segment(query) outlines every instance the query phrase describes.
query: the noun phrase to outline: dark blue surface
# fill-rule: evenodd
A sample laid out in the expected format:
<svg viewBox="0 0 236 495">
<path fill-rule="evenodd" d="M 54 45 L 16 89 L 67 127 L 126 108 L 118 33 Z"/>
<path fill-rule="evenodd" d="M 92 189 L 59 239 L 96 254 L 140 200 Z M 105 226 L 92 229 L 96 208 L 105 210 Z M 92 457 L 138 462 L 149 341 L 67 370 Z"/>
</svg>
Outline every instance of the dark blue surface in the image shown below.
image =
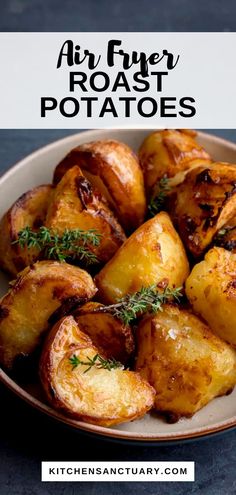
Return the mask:
<svg viewBox="0 0 236 495">
<path fill-rule="evenodd" d="M 0 436 L 0 495 L 67 495 L 140 494 L 160 495 L 175 494 L 232 495 L 236 493 L 235 469 L 236 453 L 236 431 L 230 432 L 220 437 L 212 438 L 187 444 L 162 447 L 118 445 L 83 436 L 54 423 L 29 408 L 0 385 L 1 409 Z M 234 0 L 177 0 L 117 0 L 113 2 L 109 0 L 16 0 L 0 0 L 0 31 L 7 31 L 234 31 L 235 27 L 236 4 Z M 116 483 L 57 484 L 53 483 L 41 484 L 40 479 L 40 460 L 115 460 L 196 460 L 196 483 L 159 483 Z M 56 139 L 72 133 L 72 131 L 0 131 L 0 173 L 7 169 L 17 161 L 32 151 Z M 236 141 L 236 131 L 215 131 L 215 133 Z"/>
<path fill-rule="evenodd" d="M 230 0 L 141 0 L 119 0 L 113 1 L 107 0 L 1 0 L 1 31 L 126 31 L 235 31 L 235 0 Z"/>
</svg>

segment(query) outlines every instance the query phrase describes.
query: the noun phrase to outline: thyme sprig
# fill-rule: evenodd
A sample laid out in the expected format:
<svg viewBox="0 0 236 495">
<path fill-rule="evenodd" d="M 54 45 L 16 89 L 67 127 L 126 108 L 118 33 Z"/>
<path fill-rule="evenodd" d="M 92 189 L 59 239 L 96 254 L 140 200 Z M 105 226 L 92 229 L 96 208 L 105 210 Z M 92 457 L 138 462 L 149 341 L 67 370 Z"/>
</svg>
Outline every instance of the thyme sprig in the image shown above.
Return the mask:
<svg viewBox="0 0 236 495">
<path fill-rule="evenodd" d="M 98 308 L 93 312 L 106 312 L 111 314 L 121 320 L 126 325 L 130 323 L 137 318 L 137 316 L 147 313 L 155 313 L 162 309 L 162 305 L 171 300 L 179 301 L 182 295 L 181 291 L 182 287 L 174 288 L 167 287 L 161 292 L 157 291 L 156 285 L 154 285 L 147 287 L 142 287 L 139 291 L 132 294 L 128 294 L 119 300 L 114 304 Z"/>
<path fill-rule="evenodd" d="M 165 176 L 164 175 L 156 185 L 152 196 L 152 197 L 148 206 L 149 213 L 152 217 L 156 215 L 159 211 L 160 212 L 163 207 L 166 197 L 167 194 L 170 190 L 169 179 Z"/>
<path fill-rule="evenodd" d="M 93 264 L 98 262 L 96 255 L 91 250 L 91 246 L 98 246 L 100 242 L 101 234 L 93 229 L 88 230 L 76 229 L 72 230 L 66 229 L 61 236 L 56 231 L 43 226 L 41 226 L 37 232 L 32 231 L 30 227 L 28 226 L 18 232 L 18 237 L 12 244 L 19 244 L 20 248 L 22 249 L 26 247 L 29 249 L 36 248 L 43 252 L 44 257 L 47 259 L 53 259 L 63 262 L 67 259 L 79 259 L 84 261 L 88 264 Z"/>
<path fill-rule="evenodd" d="M 82 365 L 87 366 L 87 367 L 83 373 L 87 373 L 92 367 L 96 367 L 98 369 L 105 369 L 111 371 L 112 369 L 116 369 L 118 368 L 123 369 L 123 365 L 119 362 L 114 359 L 106 359 L 101 356 L 102 355 L 97 354 L 95 355 L 91 358 L 87 356 L 87 361 L 84 361 L 74 354 L 71 358 L 69 358 L 70 363 L 72 366 L 72 370 L 74 370 L 77 366 Z"/>
</svg>

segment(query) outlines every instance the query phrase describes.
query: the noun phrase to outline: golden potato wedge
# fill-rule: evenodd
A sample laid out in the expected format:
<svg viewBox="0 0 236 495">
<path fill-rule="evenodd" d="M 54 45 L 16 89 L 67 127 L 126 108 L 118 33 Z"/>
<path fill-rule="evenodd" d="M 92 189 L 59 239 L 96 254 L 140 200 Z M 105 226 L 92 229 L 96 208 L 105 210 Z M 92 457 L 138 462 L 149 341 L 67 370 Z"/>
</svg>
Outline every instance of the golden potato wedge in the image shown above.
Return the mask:
<svg viewBox="0 0 236 495">
<path fill-rule="evenodd" d="M 188 262 L 182 242 L 177 234 L 167 213 L 161 212 L 145 223 L 130 236 L 116 253 L 112 259 L 105 265 L 95 278 L 96 284 L 99 290 L 99 296 L 101 301 L 109 304 L 115 302 L 126 294 L 135 292 L 141 289 L 141 287 L 146 287 L 154 284 L 175 287 L 181 286 L 187 277 L 189 272 L 189 267 Z"/>
<path fill-rule="evenodd" d="M 108 426 L 132 420 L 142 416 L 153 406 L 155 392 L 152 387 L 137 373 L 118 368 L 110 370 L 94 366 L 89 370 L 87 365 L 79 365 L 74 368 L 70 360 L 74 356 L 84 362 L 94 358 L 99 352 L 87 335 L 81 332 L 73 317 L 69 316 L 59 321 L 51 331 L 45 343 L 40 363 L 40 377 L 49 402 L 55 407 L 62 410 L 73 417 L 87 422 L 104 426 Z"/>
<path fill-rule="evenodd" d="M 28 355 L 32 353 L 41 342 L 42 336 L 49 326 L 49 320 L 52 316 L 60 318 L 65 313 L 78 304 L 83 304 L 95 295 L 96 288 L 90 275 L 85 271 L 71 265 L 54 261 L 40 261 L 22 271 L 12 285 L 9 291 L 0 301 L 0 363 L 7 368 L 12 368 L 15 360 L 19 355 Z"/>
<path fill-rule="evenodd" d="M 105 307 L 101 304 L 96 302 L 89 302 L 79 308 L 73 315 L 82 332 L 90 336 L 95 346 L 101 347 L 109 358 L 113 358 L 125 364 L 134 350 L 134 337 L 130 326 L 123 323 L 122 321 L 105 311 Z"/>
<path fill-rule="evenodd" d="M 222 248 L 214 247 L 205 256 L 204 260 L 194 266 L 189 276 L 186 281 L 186 294 L 196 313 L 202 316 L 208 323 L 212 330 L 222 338 L 231 344 L 236 345 L 236 255 Z"/>
<path fill-rule="evenodd" d="M 169 421 L 175 422 L 181 417 L 190 417 L 215 397 L 229 393 L 236 384 L 236 351 L 218 337 L 214 335 L 206 325 L 190 312 L 167 304 L 162 311 L 153 316 L 147 317 L 140 323 L 137 333 L 138 351 L 136 365 L 136 370 L 156 389 L 155 409 L 165 415 Z"/>
<path fill-rule="evenodd" d="M 83 173 L 96 188 L 104 195 L 115 212 L 119 221 L 125 230 L 131 231 L 136 228 L 143 222 L 146 210 L 146 204 L 143 175 L 136 156 L 130 148 L 125 144 L 117 141 L 109 140 L 104 140 L 83 144 L 72 150 L 59 164 L 55 169 L 54 178 L 54 183 L 57 184 L 68 169 L 76 165 L 80 166 Z"/>
<path fill-rule="evenodd" d="M 174 193 L 175 197 L 172 203 L 171 211 L 171 215 L 185 245 L 194 257 L 199 257 L 205 250 L 212 241 L 217 231 L 223 227 L 232 217 L 236 216 L 236 166 L 231 164 L 217 162 L 206 167 L 201 166 L 189 171 L 183 183 L 177 187 Z"/>
<path fill-rule="evenodd" d="M 195 140 L 196 133 L 183 130 L 157 130 L 146 137 L 139 150 L 139 157 L 141 166 L 143 170 L 146 189 L 149 196 L 152 192 L 154 185 L 164 176 L 171 177 L 190 168 L 194 165 L 196 160 L 200 163 L 205 163 L 205 159 L 209 164 L 211 160 L 209 155 Z"/>
<path fill-rule="evenodd" d="M 99 246 L 91 246 L 91 250 L 97 257 L 100 262 L 105 262 L 109 260 L 126 238 L 122 228 L 107 205 L 102 199 L 101 195 L 93 188 L 89 182 L 83 175 L 79 167 L 76 166 L 69 169 L 65 174 L 55 189 L 50 201 L 46 219 L 46 226 L 56 230 L 60 235 L 67 229 L 85 229 L 83 230 L 93 229 L 97 230 L 102 235 Z"/>
<path fill-rule="evenodd" d="M 15 277 L 17 273 L 37 259 L 39 252 L 36 248 L 28 249 L 21 249 L 18 244 L 11 244 L 18 238 L 18 232 L 27 226 L 31 227 L 31 229 L 36 230 L 44 223 L 52 189 L 52 186 L 48 185 L 43 185 L 34 188 L 21 196 L 6 213 L 3 217 L 0 223 L 0 267 L 6 271 L 11 275 Z"/>
</svg>

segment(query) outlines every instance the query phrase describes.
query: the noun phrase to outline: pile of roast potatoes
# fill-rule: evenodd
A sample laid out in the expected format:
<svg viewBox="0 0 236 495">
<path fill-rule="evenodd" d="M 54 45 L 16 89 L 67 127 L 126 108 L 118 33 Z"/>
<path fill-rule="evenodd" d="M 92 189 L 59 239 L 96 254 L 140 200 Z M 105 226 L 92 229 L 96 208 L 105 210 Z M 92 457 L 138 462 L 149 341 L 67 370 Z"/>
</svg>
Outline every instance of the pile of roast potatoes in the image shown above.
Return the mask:
<svg viewBox="0 0 236 495">
<path fill-rule="evenodd" d="M 39 186 L 21 196 L 5 214 L 0 223 L 0 267 L 11 275 L 10 289 L 0 302 L 0 363 L 7 372 L 14 375 L 22 363 L 35 362 L 46 400 L 55 408 L 74 418 L 98 425 L 108 426 L 136 419 L 153 409 L 170 422 L 183 417 L 190 417 L 214 398 L 232 392 L 236 381 L 236 166 L 228 163 L 215 162 L 196 140 L 196 132 L 184 130 L 159 130 L 150 134 L 141 145 L 137 156 L 126 144 L 111 139 L 83 144 L 72 150 L 56 167 L 52 184 Z M 102 234 L 99 246 L 90 246 L 99 261 L 96 267 L 86 267 L 78 259 L 66 262 L 43 259 L 43 253 L 35 248 L 22 248 L 16 242 L 19 231 L 27 226 L 36 231 L 43 225 L 61 234 L 67 229 L 94 229 Z M 159 292 L 167 288 L 182 288 L 183 296 L 179 303 L 171 300 L 156 313 L 140 315 L 132 325 L 126 325 L 105 308 L 127 295 L 154 284 Z M 163 204 L 163 210 L 151 218 L 147 208 L 162 177 L 167 178 L 169 186 Z M 87 371 L 85 365 L 72 366 L 71 358 L 76 357 L 84 363 L 98 354 L 107 360 L 114 359 L 124 365 L 110 370 L 95 365 Z"/>
</svg>

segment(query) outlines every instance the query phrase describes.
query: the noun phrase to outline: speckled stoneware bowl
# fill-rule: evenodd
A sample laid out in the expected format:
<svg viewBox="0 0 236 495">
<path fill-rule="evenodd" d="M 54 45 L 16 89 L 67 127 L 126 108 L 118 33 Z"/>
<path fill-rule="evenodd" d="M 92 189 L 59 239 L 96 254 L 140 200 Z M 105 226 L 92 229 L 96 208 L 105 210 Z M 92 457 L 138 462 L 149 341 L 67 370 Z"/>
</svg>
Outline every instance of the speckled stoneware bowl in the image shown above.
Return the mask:
<svg viewBox="0 0 236 495">
<path fill-rule="evenodd" d="M 112 439 L 154 443 L 180 441 L 209 435 L 232 428 L 236 426 L 236 388 L 231 395 L 215 399 L 190 419 L 183 419 L 174 424 L 168 424 L 163 420 L 152 414 L 148 414 L 142 419 L 120 425 L 114 428 L 107 428 L 93 425 L 71 419 L 56 411 L 47 405 L 38 385 L 23 388 L 11 379 L 4 371 L 0 369 L 0 380 L 17 395 L 42 412 L 77 429 L 104 436 Z M 79 133 L 53 143 L 35 152 L 18 163 L 0 178 L 0 217 L 13 202 L 24 192 L 37 185 L 51 182 L 53 170 L 57 163 L 74 147 L 86 142 L 103 139 L 115 139 L 125 142 L 136 151 L 146 135 L 151 132 L 147 130 L 98 130 Z M 206 133 L 199 133 L 198 140 L 206 149 L 215 160 L 236 163 L 236 144 L 224 140 Z M 0 295 L 4 295 L 8 286 L 8 278 L 0 272 Z"/>
</svg>

